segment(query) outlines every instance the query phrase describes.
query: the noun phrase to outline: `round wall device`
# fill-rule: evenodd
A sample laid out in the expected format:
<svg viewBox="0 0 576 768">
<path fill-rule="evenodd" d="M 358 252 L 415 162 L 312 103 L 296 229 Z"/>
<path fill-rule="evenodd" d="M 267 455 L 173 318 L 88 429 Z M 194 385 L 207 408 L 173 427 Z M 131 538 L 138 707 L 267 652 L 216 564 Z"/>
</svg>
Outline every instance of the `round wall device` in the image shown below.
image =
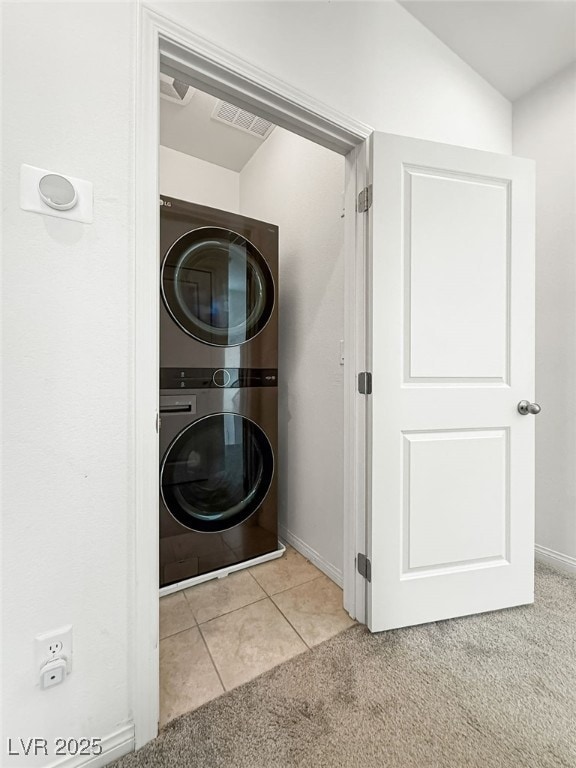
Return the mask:
<svg viewBox="0 0 576 768">
<path fill-rule="evenodd" d="M 38 183 L 38 188 L 40 196 L 44 203 L 50 207 L 57 210 L 68 210 L 72 208 L 76 205 L 78 198 L 76 190 L 70 181 L 64 177 L 58 174 L 47 174 L 42 177 Z"/>
</svg>

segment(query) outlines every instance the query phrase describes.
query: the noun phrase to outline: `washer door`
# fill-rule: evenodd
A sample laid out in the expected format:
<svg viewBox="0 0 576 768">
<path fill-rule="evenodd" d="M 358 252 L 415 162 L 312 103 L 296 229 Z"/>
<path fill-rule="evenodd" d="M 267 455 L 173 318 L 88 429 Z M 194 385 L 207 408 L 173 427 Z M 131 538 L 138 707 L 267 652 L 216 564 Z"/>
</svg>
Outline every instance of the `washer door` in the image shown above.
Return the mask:
<svg viewBox="0 0 576 768">
<path fill-rule="evenodd" d="M 169 446 L 162 465 L 160 482 L 162 497 L 167 508 L 177 521 L 192 531 L 213 532 L 226 530 L 244 521 L 256 511 L 264 499 L 272 482 L 274 461 L 272 448 L 263 430 L 247 418 L 235 414 L 221 413 L 202 418 L 185 428 Z"/>
<path fill-rule="evenodd" d="M 163 297 L 167 308 L 176 323 L 187 333 L 201 342 L 218 346 L 233 346 L 242 344 L 257 335 L 269 320 L 274 304 L 274 287 L 272 275 L 266 261 L 254 245 L 240 235 L 229 230 L 215 227 L 203 227 L 185 234 L 174 243 L 167 253 L 162 266 L 161 284 Z"/>
</svg>

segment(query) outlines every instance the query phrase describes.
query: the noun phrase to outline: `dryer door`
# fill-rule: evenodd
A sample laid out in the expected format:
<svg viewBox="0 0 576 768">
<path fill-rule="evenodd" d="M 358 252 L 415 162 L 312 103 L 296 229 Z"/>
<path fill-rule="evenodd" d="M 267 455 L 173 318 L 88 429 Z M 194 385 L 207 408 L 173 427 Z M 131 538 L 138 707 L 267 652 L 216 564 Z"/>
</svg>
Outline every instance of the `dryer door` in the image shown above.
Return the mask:
<svg viewBox="0 0 576 768">
<path fill-rule="evenodd" d="M 274 287 L 272 275 L 263 256 L 253 244 L 240 235 L 224 228 L 202 227 L 187 233 L 178 239 L 167 252 L 162 267 L 161 283 L 164 302 L 173 319 L 186 333 L 204 343 L 219 346 L 233 346 L 242 344 L 257 335 L 269 320 L 274 304 Z"/>
<path fill-rule="evenodd" d="M 274 460 L 272 448 L 263 430 L 247 418 L 232 413 L 221 413 L 207 416 L 193 423 L 181 432 L 168 448 L 161 467 L 161 494 L 166 507 L 177 521 L 191 530 L 202 532 L 213 532 L 226 530 L 243 522 L 255 512 L 263 501 L 271 485 L 274 469 Z"/>
</svg>

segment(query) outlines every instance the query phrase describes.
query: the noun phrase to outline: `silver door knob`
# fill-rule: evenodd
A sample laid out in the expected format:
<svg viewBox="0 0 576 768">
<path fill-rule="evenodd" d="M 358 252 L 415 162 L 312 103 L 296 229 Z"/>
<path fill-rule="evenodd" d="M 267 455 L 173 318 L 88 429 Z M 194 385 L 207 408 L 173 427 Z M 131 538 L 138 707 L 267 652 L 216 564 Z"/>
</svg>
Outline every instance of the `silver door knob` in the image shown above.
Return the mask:
<svg viewBox="0 0 576 768">
<path fill-rule="evenodd" d="M 539 414 L 542 408 L 536 403 L 531 403 L 527 400 L 523 400 L 518 403 L 518 412 L 522 415 L 529 415 L 527 414 L 535 415 Z"/>
</svg>

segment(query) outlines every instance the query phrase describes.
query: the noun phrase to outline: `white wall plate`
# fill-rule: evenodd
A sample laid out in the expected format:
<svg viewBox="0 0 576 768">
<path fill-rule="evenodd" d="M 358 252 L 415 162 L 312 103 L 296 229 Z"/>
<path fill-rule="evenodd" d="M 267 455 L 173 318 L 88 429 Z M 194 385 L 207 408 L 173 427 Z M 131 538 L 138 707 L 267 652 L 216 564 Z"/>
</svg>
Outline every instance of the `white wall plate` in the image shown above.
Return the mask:
<svg viewBox="0 0 576 768">
<path fill-rule="evenodd" d="M 93 186 L 91 182 L 81 179 L 28 165 L 22 163 L 20 178 L 20 205 L 23 210 L 35 212 L 51 216 L 87 223 L 93 223 Z M 43 201 L 39 191 L 39 183 L 42 178 L 49 174 L 61 175 L 73 185 L 77 193 L 77 203 L 71 208 L 67 210 L 59 210 L 51 207 Z"/>
</svg>

